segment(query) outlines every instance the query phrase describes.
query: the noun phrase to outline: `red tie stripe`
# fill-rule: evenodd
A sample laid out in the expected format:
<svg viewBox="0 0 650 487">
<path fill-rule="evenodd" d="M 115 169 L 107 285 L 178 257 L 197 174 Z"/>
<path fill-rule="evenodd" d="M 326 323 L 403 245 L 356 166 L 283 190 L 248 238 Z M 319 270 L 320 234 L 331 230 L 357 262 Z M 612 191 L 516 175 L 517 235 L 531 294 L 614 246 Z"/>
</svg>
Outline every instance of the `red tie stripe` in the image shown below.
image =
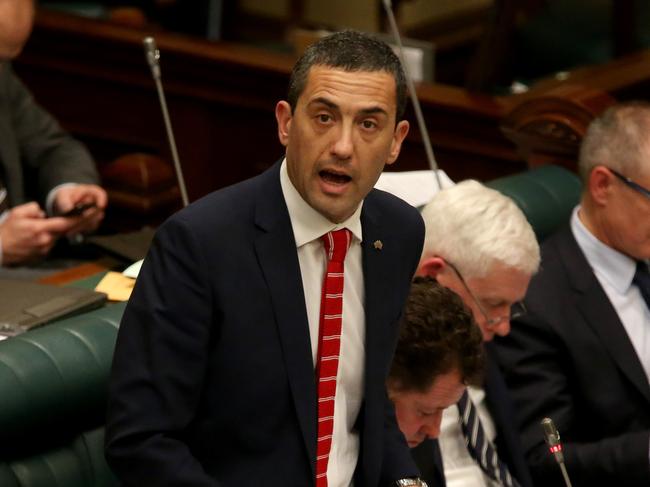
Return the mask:
<svg viewBox="0 0 650 487">
<path fill-rule="evenodd" d="M 343 307 L 344 267 L 344 260 L 351 241 L 351 234 L 349 230 L 345 229 L 327 233 L 322 237 L 328 262 L 322 292 L 319 331 L 319 340 L 316 369 L 318 397 L 318 427 L 316 469 L 316 487 L 327 487 L 327 470 L 332 440 L 336 385 L 339 357 Z"/>
</svg>

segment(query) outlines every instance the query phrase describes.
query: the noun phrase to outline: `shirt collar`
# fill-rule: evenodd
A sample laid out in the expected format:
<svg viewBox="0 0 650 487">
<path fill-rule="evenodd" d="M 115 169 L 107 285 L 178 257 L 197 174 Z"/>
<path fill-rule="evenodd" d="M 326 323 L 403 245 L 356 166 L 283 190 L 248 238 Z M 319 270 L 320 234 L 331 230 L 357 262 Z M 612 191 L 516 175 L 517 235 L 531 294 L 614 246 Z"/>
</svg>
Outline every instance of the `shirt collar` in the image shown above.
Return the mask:
<svg viewBox="0 0 650 487">
<path fill-rule="evenodd" d="M 579 204 L 573 211 L 571 222 L 571 226 L 572 232 L 584 254 L 592 268 L 611 284 L 614 289 L 621 294 L 625 294 L 628 290 L 632 282 L 636 269 L 636 262 L 629 257 L 606 245 L 593 235 L 587 228 L 580 219 L 579 214 L 581 208 Z"/>
<path fill-rule="evenodd" d="M 295 239 L 297 248 L 301 247 L 305 244 L 320 238 L 323 235 L 330 231 L 346 228 L 352 232 L 354 238 L 360 242 L 362 241 L 362 228 L 360 218 L 363 202 L 361 202 L 356 210 L 349 218 L 342 222 L 337 224 L 330 221 L 309 205 L 298 192 L 289 178 L 285 158 L 282 163 L 280 170 L 280 180 L 282 192 L 286 203 Z"/>
</svg>

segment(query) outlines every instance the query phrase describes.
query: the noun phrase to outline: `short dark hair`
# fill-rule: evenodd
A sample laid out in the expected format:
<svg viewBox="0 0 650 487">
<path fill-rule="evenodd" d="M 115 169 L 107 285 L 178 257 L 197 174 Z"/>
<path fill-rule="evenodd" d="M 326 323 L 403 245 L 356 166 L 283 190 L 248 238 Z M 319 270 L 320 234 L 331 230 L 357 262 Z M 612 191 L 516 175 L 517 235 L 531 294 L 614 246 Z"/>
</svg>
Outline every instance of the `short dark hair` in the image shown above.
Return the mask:
<svg viewBox="0 0 650 487">
<path fill-rule="evenodd" d="M 471 313 L 462 302 L 461 298 L 452 291 L 442 286 L 430 277 L 416 277 L 412 284 L 401 323 L 397 347 L 388 380 L 389 389 L 400 392 L 413 391 L 425 393 L 437 377 L 455 370 L 459 371 L 463 384 L 479 384 L 482 376 L 484 364 L 484 351 L 482 334 Z"/>
<path fill-rule="evenodd" d="M 367 34 L 351 30 L 344 30 L 323 38 L 309 46 L 294 66 L 290 78 L 288 93 L 288 100 L 293 113 L 298 99 L 304 89 L 309 71 L 312 66 L 324 66 L 342 69 L 349 72 L 360 71 L 385 71 L 394 77 L 396 85 L 396 119 L 400 120 L 404 113 L 406 105 L 406 84 L 404 72 L 399 59 L 387 44 L 374 38 Z"/>
</svg>

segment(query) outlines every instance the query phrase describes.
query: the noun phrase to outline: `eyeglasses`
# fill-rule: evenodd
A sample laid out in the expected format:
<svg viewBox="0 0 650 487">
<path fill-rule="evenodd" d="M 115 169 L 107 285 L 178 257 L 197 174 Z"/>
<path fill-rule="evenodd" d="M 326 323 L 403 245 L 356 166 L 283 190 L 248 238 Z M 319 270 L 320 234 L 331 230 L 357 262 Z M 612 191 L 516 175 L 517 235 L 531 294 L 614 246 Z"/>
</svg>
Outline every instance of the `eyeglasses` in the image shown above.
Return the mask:
<svg viewBox="0 0 650 487">
<path fill-rule="evenodd" d="M 650 199 L 650 190 L 645 188 L 637 183 L 636 183 L 629 178 L 610 168 L 606 168 L 626 185 L 644 196 Z"/>
<path fill-rule="evenodd" d="M 469 286 L 455 265 L 448 261 L 445 261 L 450 268 L 455 272 L 465 289 L 472 299 L 485 320 L 485 324 L 490 327 L 493 327 L 505 321 L 514 320 L 521 318 L 527 313 L 527 311 L 523 302 L 517 302 L 510 306 L 510 314 L 505 316 L 501 316 L 490 318 L 485 308 Z"/>
</svg>

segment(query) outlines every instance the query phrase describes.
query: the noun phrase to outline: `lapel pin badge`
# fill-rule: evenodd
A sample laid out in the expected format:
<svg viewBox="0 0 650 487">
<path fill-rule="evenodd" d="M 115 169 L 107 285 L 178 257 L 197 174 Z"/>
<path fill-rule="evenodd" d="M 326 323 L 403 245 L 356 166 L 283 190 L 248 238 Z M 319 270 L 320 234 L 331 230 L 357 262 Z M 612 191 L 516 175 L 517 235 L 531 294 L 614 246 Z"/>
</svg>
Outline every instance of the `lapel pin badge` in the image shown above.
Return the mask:
<svg viewBox="0 0 650 487">
<path fill-rule="evenodd" d="M 373 244 L 375 249 L 381 251 L 383 247 L 383 244 L 381 240 L 376 240 Z"/>
</svg>

